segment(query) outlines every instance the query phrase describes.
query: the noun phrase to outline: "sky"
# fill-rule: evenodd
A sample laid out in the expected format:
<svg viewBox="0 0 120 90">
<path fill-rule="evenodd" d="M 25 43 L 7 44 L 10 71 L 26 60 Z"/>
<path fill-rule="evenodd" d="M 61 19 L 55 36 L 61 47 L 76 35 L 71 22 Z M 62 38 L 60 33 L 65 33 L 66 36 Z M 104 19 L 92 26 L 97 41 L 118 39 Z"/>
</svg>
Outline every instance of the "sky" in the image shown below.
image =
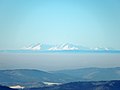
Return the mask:
<svg viewBox="0 0 120 90">
<path fill-rule="evenodd" d="M 29 45 L 35 43 L 44 43 L 53 44 L 70 43 L 77 44 L 89 47 L 108 47 L 118 49 L 120 49 L 120 0 L 0 0 L 0 49 L 18 49 L 27 45 Z"/>
</svg>

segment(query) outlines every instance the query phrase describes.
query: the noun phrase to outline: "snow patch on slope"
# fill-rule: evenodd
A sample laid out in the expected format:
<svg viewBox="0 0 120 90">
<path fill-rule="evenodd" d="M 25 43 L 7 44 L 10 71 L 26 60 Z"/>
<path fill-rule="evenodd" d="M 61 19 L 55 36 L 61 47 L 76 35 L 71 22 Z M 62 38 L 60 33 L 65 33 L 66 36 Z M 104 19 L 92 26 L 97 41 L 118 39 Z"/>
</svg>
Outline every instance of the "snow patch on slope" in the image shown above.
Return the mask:
<svg viewBox="0 0 120 90">
<path fill-rule="evenodd" d="M 48 82 L 42 82 L 46 85 L 51 86 L 56 85 L 60 85 L 62 83 L 58 83 Z"/>
<path fill-rule="evenodd" d="M 18 85 L 14 86 L 10 86 L 9 88 L 16 89 L 24 89 L 25 87 Z"/>
</svg>

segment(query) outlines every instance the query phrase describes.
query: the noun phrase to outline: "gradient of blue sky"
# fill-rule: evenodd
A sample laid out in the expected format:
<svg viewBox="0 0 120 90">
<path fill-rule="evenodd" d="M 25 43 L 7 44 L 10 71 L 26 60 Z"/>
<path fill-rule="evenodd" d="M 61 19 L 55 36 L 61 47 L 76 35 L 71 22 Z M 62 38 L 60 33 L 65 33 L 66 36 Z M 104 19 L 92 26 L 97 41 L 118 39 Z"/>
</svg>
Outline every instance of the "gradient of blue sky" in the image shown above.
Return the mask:
<svg viewBox="0 0 120 90">
<path fill-rule="evenodd" d="M 99 46 L 104 47 L 112 47 L 120 50 L 120 0 L 0 0 L 0 49 L 17 49 L 29 44 L 41 42 L 40 43 L 56 44 L 65 43 L 73 43 L 83 45 L 89 47 L 95 47 Z"/>
</svg>

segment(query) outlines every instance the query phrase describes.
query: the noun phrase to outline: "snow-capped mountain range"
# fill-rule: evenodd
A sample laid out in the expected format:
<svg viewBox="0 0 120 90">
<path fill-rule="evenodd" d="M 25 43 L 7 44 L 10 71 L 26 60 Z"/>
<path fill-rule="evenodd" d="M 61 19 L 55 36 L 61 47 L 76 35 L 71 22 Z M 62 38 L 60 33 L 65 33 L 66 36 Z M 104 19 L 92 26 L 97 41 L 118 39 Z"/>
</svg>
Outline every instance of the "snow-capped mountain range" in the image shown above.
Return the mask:
<svg viewBox="0 0 120 90">
<path fill-rule="evenodd" d="M 70 44 L 68 43 L 56 45 L 42 44 L 38 43 L 37 44 L 26 46 L 21 49 L 24 50 L 47 50 L 51 51 L 52 49 L 52 51 L 61 50 L 110 50 L 110 48 L 106 48 L 100 47 L 90 48 L 78 45 Z"/>
</svg>

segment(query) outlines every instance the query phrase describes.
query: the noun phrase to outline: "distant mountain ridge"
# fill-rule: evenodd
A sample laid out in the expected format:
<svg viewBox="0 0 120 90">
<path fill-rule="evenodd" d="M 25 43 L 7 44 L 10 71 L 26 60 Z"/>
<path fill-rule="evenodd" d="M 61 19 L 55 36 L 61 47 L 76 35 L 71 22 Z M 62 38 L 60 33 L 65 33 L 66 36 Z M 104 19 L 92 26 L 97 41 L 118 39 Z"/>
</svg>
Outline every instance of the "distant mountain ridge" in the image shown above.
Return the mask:
<svg viewBox="0 0 120 90">
<path fill-rule="evenodd" d="M 61 76 L 51 73 L 45 71 L 30 69 L 17 69 L 13 70 L 0 70 L 0 84 L 6 86 L 10 86 L 18 84 L 19 85 L 26 87 L 32 87 L 36 86 L 34 87 L 40 86 L 42 87 L 46 85 L 45 82 L 58 83 L 63 82 L 69 80 L 67 77 L 68 76 Z"/>
<path fill-rule="evenodd" d="M 13 50 L 0 50 L 0 53 L 60 53 L 58 54 L 63 53 L 75 53 L 73 54 L 77 53 L 75 54 L 80 53 L 120 53 L 120 50 L 118 49 L 109 48 L 105 47 L 99 47 L 91 48 L 79 45 L 78 45 L 67 43 L 55 45 L 45 44 L 36 43 L 38 44 L 32 44 L 19 49 Z"/>
<path fill-rule="evenodd" d="M 81 81 L 81 80 L 84 81 L 94 81 L 109 80 L 120 80 L 120 67 L 115 67 L 117 68 L 83 68 L 79 69 L 67 70 L 54 71 L 53 73 L 62 74 L 74 77 L 76 78 L 74 80 L 78 81 L 76 80 Z"/>
</svg>

